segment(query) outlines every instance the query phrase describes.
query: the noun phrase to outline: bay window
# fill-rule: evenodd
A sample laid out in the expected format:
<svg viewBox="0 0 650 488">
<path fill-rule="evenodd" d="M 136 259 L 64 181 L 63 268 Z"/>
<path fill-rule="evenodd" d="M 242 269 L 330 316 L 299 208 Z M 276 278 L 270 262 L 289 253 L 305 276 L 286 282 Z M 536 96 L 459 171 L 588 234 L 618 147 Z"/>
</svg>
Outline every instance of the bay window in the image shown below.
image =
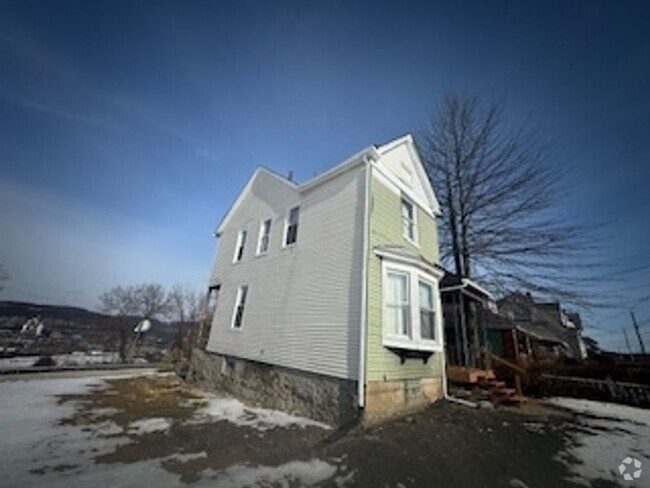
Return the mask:
<svg viewBox="0 0 650 488">
<path fill-rule="evenodd" d="M 439 277 L 433 272 L 427 272 L 425 268 L 400 262 L 383 259 L 382 264 L 383 316 L 382 323 L 382 342 L 384 346 L 397 349 L 431 351 L 441 350 L 442 346 L 440 338 L 439 326 L 440 314 L 436 312 L 439 306 L 437 281 Z"/>
</svg>

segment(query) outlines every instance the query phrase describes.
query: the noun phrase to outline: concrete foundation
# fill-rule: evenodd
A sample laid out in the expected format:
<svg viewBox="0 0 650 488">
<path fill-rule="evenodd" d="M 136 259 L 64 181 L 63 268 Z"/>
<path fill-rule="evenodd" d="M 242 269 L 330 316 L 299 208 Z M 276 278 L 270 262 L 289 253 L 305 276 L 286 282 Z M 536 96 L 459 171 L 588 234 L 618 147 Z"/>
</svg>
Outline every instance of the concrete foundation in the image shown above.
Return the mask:
<svg viewBox="0 0 650 488">
<path fill-rule="evenodd" d="M 443 396 L 442 382 L 440 378 L 422 378 L 414 379 L 369 382 L 366 386 L 366 403 L 364 411 L 364 424 L 376 424 L 388 419 L 415 412 L 423 409 Z"/>
</svg>

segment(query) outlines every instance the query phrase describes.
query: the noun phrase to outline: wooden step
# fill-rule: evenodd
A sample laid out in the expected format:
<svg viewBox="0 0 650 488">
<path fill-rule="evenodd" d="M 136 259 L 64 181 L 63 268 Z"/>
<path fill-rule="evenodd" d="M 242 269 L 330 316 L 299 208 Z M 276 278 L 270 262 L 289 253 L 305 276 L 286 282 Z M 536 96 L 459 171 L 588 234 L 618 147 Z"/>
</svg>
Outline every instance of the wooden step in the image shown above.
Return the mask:
<svg viewBox="0 0 650 488">
<path fill-rule="evenodd" d="M 457 383 L 472 384 L 495 379 L 495 373 L 491 370 L 485 370 L 477 368 L 469 368 L 458 366 L 447 366 L 447 376 L 449 381 Z"/>
</svg>

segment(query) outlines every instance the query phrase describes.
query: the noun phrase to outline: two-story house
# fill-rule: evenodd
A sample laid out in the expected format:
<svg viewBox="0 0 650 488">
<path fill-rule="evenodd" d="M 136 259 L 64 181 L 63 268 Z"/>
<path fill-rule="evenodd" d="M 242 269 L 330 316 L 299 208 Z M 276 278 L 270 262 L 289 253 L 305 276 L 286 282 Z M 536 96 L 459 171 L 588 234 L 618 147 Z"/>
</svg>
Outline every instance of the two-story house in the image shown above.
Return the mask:
<svg viewBox="0 0 650 488">
<path fill-rule="evenodd" d="M 200 353 L 194 375 L 213 386 L 236 395 L 246 401 L 305 414 L 333 422 L 344 422 L 361 414 L 370 422 L 421 407 L 443 396 L 444 368 L 442 320 L 439 292 L 438 241 L 436 219 L 439 206 L 411 135 L 386 144 L 367 148 L 326 172 L 300 185 L 262 168 L 257 169 L 215 231 L 219 241 L 209 286 L 219 294 L 205 353 Z"/>
</svg>

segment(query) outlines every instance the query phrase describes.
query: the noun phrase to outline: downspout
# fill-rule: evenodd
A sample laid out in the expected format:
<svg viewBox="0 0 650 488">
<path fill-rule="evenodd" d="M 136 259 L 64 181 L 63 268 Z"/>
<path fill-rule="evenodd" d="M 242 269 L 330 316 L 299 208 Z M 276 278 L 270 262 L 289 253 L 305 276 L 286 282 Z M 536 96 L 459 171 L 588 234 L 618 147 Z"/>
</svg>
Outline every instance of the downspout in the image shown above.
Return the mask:
<svg viewBox="0 0 650 488">
<path fill-rule="evenodd" d="M 370 190 L 371 174 L 371 164 L 370 160 L 366 155 L 365 160 L 365 184 L 364 205 L 363 228 L 362 270 L 361 314 L 360 321 L 359 360 L 358 387 L 358 404 L 360 408 L 364 408 L 365 404 L 365 383 L 366 355 L 367 315 L 367 283 L 368 275 L 367 271 L 368 263 L 369 225 Z"/>
<path fill-rule="evenodd" d="M 441 368 L 442 372 L 442 383 L 443 395 L 444 399 L 450 402 L 461 404 L 461 405 L 473 408 L 477 408 L 478 404 L 470 401 L 450 396 L 448 392 L 448 388 L 446 371 L 446 367 L 444 359 L 444 347 L 443 349 L 441 362 L 442 364 Z"/>
</svg>

